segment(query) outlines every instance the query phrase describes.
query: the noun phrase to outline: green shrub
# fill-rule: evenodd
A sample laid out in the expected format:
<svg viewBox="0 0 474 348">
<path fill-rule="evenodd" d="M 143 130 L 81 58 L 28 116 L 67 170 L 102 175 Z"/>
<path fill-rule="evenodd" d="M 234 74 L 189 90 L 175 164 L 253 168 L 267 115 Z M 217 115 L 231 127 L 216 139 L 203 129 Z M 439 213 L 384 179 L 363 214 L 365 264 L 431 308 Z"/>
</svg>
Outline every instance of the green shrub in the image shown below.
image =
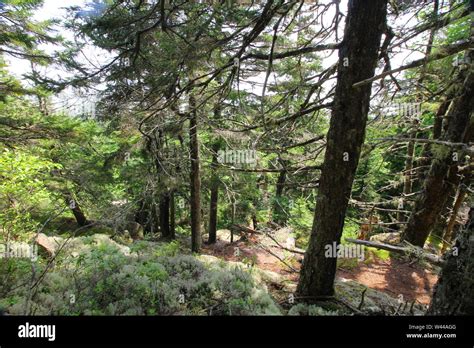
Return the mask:
<svg viewBox="0 0 474 348">
<path fill-rule="evenodd" d="M 165 254 L 175 254 L 177 246 L 174 242 L 158 248 L 157 252 L 139 256 L 126 256 L 115 245 L 103 244 L 91 246 L 91 250 L 75 258 L 66 258 L 47 273 L 35 292 L 29 305 L 30 314 L 45 315 L 188 315 L 193 314 L 240 315 L 280 314 L 279 310 L 267 292 L 255 283 L 250 273 L 239 268 L 221 269 L 210 268 L 191 255 L 163 256 Z M 25 314 L 25 300 L 28 296 L 27 287 L 11 288 L 5 290 L 5 295 L 0 303 L 10 314 L 17 315 Z M 18 284 L 28 278 L 29 272 L 25 271 L 14 283 Z"/>
</svg>

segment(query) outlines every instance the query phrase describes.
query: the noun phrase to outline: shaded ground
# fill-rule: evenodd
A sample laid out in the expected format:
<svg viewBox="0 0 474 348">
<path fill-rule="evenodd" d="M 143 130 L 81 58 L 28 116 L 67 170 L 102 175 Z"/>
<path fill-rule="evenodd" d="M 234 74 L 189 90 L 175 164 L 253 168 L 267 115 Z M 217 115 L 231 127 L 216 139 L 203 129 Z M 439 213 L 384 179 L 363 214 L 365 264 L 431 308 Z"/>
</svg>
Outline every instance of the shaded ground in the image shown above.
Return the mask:
<svg viewBox="0 0 474 348">
<path fill-rule="evenodd" d="M 434 286 L 438 278 L 437 274 L 432 271 L 425 269 L 419 264 L 411 264 L 406 261 L 393 257 L 387 260 L 375 259 L 370 264 L 360 263 L 349 269 L 338 269 L 337 278 L 353 280 L 372 289 L 383 292 L 392 297 L 410 301 L 416 300 L 420 304 L 429 304 Z M 246 238 L 240 239 L 237 235 L 231 244 L 229 236 L 221 232 L 218 236 L 218 242 L 213 245 L 203 245 L 203 253 L 215 256 L 228 261 L 239 261 L 249 265 L 254 265 L 262 269 L 275 272 L 294 282 L 298 281 L 298 274 L 301 264 L 297 261 L 302 257 L 283 250 L 271 241 L 259 235 L 250 235 Z"/>
<path fill-rule="evenodd" d="M 419 303 L 424 304 L 429 304 L 434 286 L 437 282 L 438 276 L 430 271 L 424 269 L 419 265 L 410 265 L 405 261 L 393 257 L 387 260 L 376 259 L 371 263 L 367 265 L 362 263 L 355 268 L 348 270 L 339 269 L 337 275 L 344 278 L 354 280 L 373 289 L 384 292 L 393 297 L 399 298 L 401 294 L 404 300 L 411 301 L 415 300 Z"/>
</svg>

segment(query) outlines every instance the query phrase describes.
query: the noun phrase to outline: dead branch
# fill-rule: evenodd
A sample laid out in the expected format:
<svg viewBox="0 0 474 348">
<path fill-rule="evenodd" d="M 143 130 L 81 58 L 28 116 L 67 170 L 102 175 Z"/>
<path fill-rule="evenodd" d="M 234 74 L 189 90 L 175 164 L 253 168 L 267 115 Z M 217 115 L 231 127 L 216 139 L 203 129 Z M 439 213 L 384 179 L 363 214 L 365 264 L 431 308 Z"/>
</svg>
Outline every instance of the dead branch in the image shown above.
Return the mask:
<svg viewBox="0 0 474 348">
<path fill-rule="evenodd" d="M 395 252 L 406 255 L 410 255 L 414 253 L 414 249 L 417 254 L 419 254 L 420 258 L 425 259 L 428 261 L 437 265 L 441 265 L 444 261 L 439 256 L 429 253 L 423 251 L 422 249 L 414 247 L 407 247 L 392 245 L 384 243 L 354 239 L 350 238 L 346 238 L 345 240 L 352 243 L 389 251 Z"/>
</svg>

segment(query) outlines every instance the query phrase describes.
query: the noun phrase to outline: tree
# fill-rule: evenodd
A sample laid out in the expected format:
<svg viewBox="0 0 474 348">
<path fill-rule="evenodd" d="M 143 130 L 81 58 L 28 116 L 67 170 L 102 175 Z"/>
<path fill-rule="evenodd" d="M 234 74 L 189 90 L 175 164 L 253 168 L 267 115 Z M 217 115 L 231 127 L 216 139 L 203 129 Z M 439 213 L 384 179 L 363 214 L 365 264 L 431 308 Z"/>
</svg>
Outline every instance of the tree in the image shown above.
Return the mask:
<svg viewBox="0 0 474 348">
<path fill-rule="evenodd" d="M 324 246 L 334 243 L 340 244 L 345 215 L 365 133 L 372 84 L 368 84 L 354 89 L 353 84 L 373 76 L 377 61 L 381 37 L 385 28 L 387 0 L 375 0 L 369 5 L 365 0 L 349 0 L 344 39 L 339 51 L 338 75 L 325 156 L 320 182 L 312 232 L 301 272 L 297 290 L 300 297 L 333 295 L 333 287 L 336 269 L 336 258 L 325 258 Z"/>
<path fill-rule="evenodd" d="M 212 157 L 211 168 L 212 174 L 211 172 L 210 192 L 209 223 L 208 229 L 209 233 L 208 243 L 211 244 L 215 243 L 217 239 L 217 222 L 218 209 L 219 187 L 219 178 L 217 173 L 218 163 L 218 152 L 220 147 L 220 143 L 217 139 L 211 144 Z M 221 107 L 218 103 L 214 107 L 214 118 L 216 121 L 220 119 L 221 115 Z"/>
<path fill-rule="evenodd" d="M 474 298 L 472 295 L 474 291 L 474 245 L 473 241 L 474 237 L 474 211 L 471 207 L 469 216 L 469 220 L 459 234 L 455 245 L 450 251 L 447 257 L 446 263 L 443 267 L 430 304 L 427 314 L 432 315 L 474 315 Z"/>
<path fill-rule="evenodd" d="M 449 145 L 452 143 L 456 144 L 463 143 L 467 144 L 472 141 L 473 132 L 468 130 L 474 121 L 472 117 L 472 111 L 474 108 L 474 99 L 472 98 L 474 85 L 474 72 L 471 63 L 465 70 L 461 76 L 465 76 L 462 85 L 454 99 L 448 113 L 447 118 L 449 122 L 447 131 L 442 139 L 447 145 L 436 145 L 436 148 L 432 164 L 425 180 L 423 191 L 416 202 L 406 228 L 403 232 L 402 239 L 407 241 L 417 246 L 423 247 L 425 242 L 433 228 L 449 197 L 456 189 L 458 182 L 458 165 L 460 160 L 464 157 L 462 149 L 457 149 Z"/>
<path fill-rule="evenodd" d="M 190 112 L 189 113 L 189 133 L 190 167 L 190 174 L 191 216 L 191 237 L 192 243 L 191 248 L 193 252 L 199 252 L 200 250 L 202 241 L 201 236 L 201 189 L 200 165 L 199 152 L 198 127 L 198 120 L 195 97 L 192 94 L 189 99 Z"/>
</svg>

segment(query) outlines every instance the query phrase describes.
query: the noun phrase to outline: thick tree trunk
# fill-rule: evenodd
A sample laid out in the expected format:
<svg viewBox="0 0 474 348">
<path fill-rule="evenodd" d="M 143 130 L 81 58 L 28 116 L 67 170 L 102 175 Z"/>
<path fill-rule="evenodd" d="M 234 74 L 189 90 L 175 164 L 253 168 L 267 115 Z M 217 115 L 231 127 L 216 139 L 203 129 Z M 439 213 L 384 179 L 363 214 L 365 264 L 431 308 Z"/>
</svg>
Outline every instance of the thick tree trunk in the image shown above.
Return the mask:
<svg viewBox="0 0 474 348">
<path fill-rule="evenodd" d="M 190 176 L 190 193 L 191 199 L 190 203 L 191 209 L 190 211 L 191 215 L 191 238 L 192 242 L 191 248 L 193 252 L 199 252 L 201 247 L 201 200 L 200 196 L 201 186 L 200 170 L 199 147 L 196 103 L 194 97 L 190 96 L 189 100 L 190 108 L 189 118 L 190 122 L 189 128 L 191 165 Z"/>
<path fill-rule="evenodd" d="M 439 280 L 434 292 L 432 300 L 429 308 L 427 314 L 432 315 L 474 315 L 474 248 L 474 210 L 471 208 L 469 216 L 469 221 L 459 234 L 455 246 L 449 254 L 446 262 L 441 272 Z"/>
<path fill-rule="evenodd" d="M 458 179 L 458 161 L 461 157 L 460 151 L 451 151 L 452 149 L 441 146 L 438 146 L 433 162 L 424 184 L 424 188 L 422 194 L 416 202 L 412 213 L 405 230 L 402 234 L 402 239 L 407 241 L 417 246 L 423 247 L 438 218 L 446 204 L 449 196 L 452 193 Z M 467 72 L 462 88 L 458 93 L 451 107 L 448 112 L 449 125 L 443 140 L 456 143 L 468 141 L 465 138 L 470 121 L 470 115 L 474 107 L 474 99 L 472 98 L 474 85 L 474 75 L 472 69 Z"/>
<path fill-rule="evenodd" d="M 387 7 L 387 0 L 374 0 L 369 3 L 364 0 L 349 0 L 349 5 L 343 43 L 339 51 L 338 76 L 324 162 L 321 176 L 313 226 L 308 248 L 306 252 L 297 291 L 300 296 L 329 296 L 333 294 L 337 258 L 326 258 L 324 250 L 326 245 L 339 244 L 343 228 L 345 215 L 364 138 L 371 91 L 371 83 L 356 88 L 352 87 L 354 83 L 370 78 L 374 75 L 382 33 L 385 27 Z"/>
</svg>

